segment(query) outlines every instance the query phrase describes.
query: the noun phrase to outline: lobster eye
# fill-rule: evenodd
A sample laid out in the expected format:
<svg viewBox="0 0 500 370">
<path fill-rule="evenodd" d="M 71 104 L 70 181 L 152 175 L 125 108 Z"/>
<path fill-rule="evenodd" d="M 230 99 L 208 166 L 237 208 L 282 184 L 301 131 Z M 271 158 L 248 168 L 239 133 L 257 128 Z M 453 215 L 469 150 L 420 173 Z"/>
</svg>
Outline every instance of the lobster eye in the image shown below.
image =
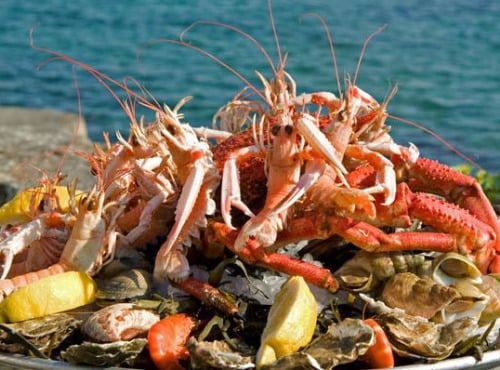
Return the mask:
<svg viewBox="0 0 500 370">
<path fill-rule="evenodd" d="M 278 125 L 274 125 L 271 129 L 271 133 L 273 136 L 277 136 L 279 133 L 281 126 L 277 124 Z"/>
<path fill-rule="evenodd" d="M 289 124 L 288 124 L 284 126 L 285 133 L 288 137 L 289 136 L 293 133 L 293 126 Z"/>
<path fill-rule="evenodd" d="M 177 133 L 177 129 L 174 125 L 170 124 L 166 124 L 166 128 L 167 130 L 170 134 L 175 136 Z"/>
<path fill-rule="evenodd" d="M 97 174 L 97 170 L 93 167 L 90 168 L 90 173 L 94 176 L 98 175 Z"/>
<path fill-rule="evenodd" d="M 347 112 L 344 110 L 340 110 L 342 111 L 339 111 L 337 116 L 339 121 L 343 122 L 343 121 L 347 120 Z"/>
<path fill-rule="evenodd" d="M 80 205 L 82 205 L 82 206 L 86 204 L 88 200 L 88 198 L 89 197 L 85 196 L 81 198 L 80 199 Z"/>
<path fill-rule="evenodd" d="M 131 143 L 134 146 L 138 146 L 139 144 L 139 142 L 137 137 L 133 132 L 130 137 Z"/>
<path fill-rule="evenodd" d="M 90 211 L 94 210 L 96 207 L 96 202 L 94 200 L 90 200 L 89 202 L 88 200 L 87 206 L 87 210 Z"/>
</svg>

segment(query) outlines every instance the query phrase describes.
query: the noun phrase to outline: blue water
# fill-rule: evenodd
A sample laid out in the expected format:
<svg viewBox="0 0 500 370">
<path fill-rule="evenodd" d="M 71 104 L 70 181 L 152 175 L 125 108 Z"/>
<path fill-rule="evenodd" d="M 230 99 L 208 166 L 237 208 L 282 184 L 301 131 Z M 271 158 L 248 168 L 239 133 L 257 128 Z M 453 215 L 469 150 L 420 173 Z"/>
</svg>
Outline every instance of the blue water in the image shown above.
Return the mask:
<svg viewBox="0 0 500 370">
<path fill-rule="evenodd" d="M 320 13 L 332 30 L 341 74 L 349 73 L 352 77 L 363 40 L 383 23 L 388 25 L 385 31 L 371 41 L 364 57 L 357 84 L 381 101 L 397 82 L 399 90 L 389 106 L 390 113 L 415 121 L 436 132 L 487 170 L 500 171 L 500 22 L 500 2 L 476 0 L 345 1 L 341 0 L 281 1 L 275 0 L 273 6 L 282 51 L 288 52 L 288 71 L 295 77 L 299 92 L 326 90 L 336 92 L 336 83 L 326 37 L 319 22 L 306 13 Z M 104 2 L 96 0 L 78 1 L 56 0 L 2 0 L 0 31 L 0 105 L 52 108 L 74 112 L 78 110 L 72 66 L 62 61 L 52 62 L 40 69 L 35 66 L 49 56 L 29 47 L 29 30 L 34 27 L 34 39 L 36 44 L 65 54 L 86 63 L 116 79 L 132 75 L 159 100 L 172 106 L 185 95 L 194 95 L 194 100 L 184 109 L 186 120 L 195 125 L 210 125 L 213 113 L 244 85 L 239 79 L 206 57 L 191 50 L 170 44 L 157 44 L 143 49 L 138 59 L 137 54 L 146 41 L 162 37 L 175 38 L 194 21 L 205 19 L 232 24 L 251 34 L 262 43 L 276 62 L 277 55 L 266 2 L 262 0 L 244 1 L 211 0 L 207 1 L 128 0 Z M 222 28 L 200 25 L 186 36 L 191 42 L 208 50 L 232 66 L 256 85 L 255 69 L 270 77 L 270 69 L 265 59 L 252 43 L 237 34 Z M 92 140 L 102 140 L 102 131 L 127 130 L 128 121 L 113 98 L 89 75 L 77 69 L 76 75 L 81 96 L 82 110 Z M 392 134 L 399 143 L 414 142 L 424 155 L 452 165 L 464 161 L 430 135 L 394 120 Z"/>
</svg>

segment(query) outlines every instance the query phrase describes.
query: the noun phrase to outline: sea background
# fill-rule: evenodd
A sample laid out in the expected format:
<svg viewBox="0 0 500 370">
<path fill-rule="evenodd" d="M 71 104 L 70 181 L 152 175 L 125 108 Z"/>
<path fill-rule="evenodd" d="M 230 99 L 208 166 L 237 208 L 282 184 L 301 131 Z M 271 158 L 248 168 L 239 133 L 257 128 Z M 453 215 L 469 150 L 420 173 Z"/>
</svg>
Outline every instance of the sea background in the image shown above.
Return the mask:
<svg viewBox="0 0 500 370">
<path fill-rule="evenodd" d="M 435 132 L 487 170 L 500 173 L 500 2 L 479 0 L 409 0 L 405 1 L 385 0 L 331 0 L 289 1 L 275 0 L 272 4 L 281 50 L 288 53 L 287 68 L 297 83 L 298 92 L 327 91 L 338 92 L 326 34 L 317 18 L 307 14 L 321 14 L 332 33 L 341 76 L 353 75 L 364 39 L 384 23 L 388 27 L 368 44 L 356 84 L 382 102 L 394 85 L 398 84 L 398 92 L 387 107 L 391 114 L 414 121 Z M 29 46 L 31 29 L 35 45 L 62 53 L 93 67 L 117 80 L 132 76 L 159 101 L 173 107 L 184 96 L 191 95 L 195 98 L 183 109 L 187 121 L 194 125 L 210 126 L 213 114 L 245 85 L 230 72 L 200 53 L 174 44 L 145 44 L 157 38 L 177 39 L 184 29 L 197 20 L 211 20 L 235 26 L 255 37 L 276 62 L 278 58 L 267 4 L 264 0 L 242 1 L 212 0 L 208 1 L 126 0 L 118 1 L 2 0 L 0 30 L 0 105 L 49 108 L 78 113 L 77 82 L 82 111 L 92 141 L 102 141 L 102 132 L 120 130 L 126 134 L 129 123 L 118 103 L 92 76 L 66 62 L 56 61 L 36 67 L 52 56 Z M 259 87 L 255 69 L 270 77 L 270 68 L 261 52 L 251 42 L 235 32 L 217 26 L 197 25 L 184 38 L 215 55 Z M 392 135 L 399 144 L 415 143 L 424 155 L 454 166 L 464 161 L 438 140 L 423 131 L 397 121 L 391 121 Z"/>
</svg>

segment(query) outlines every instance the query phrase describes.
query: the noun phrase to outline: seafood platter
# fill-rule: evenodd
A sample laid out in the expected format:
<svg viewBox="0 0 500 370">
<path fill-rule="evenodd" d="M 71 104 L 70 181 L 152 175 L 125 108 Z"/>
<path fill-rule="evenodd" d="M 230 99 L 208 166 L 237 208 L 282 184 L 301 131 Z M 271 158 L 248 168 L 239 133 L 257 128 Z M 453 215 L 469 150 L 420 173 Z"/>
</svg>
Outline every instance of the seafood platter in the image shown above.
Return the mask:
<svg viewBox="0 0 500 370">
<path fill-rule="evenodd" d="M 78 152 L 96 179 L 90 189 L 79 188 L 76 174 L 44 174 L 37 185 L 23 190 L 0 208 L 0 251 L 2 264 L 0 286 L 0 363 L 10 367 L 47 368 L 122 367 L 148 369 L 361 369 L 366 368 L 443 369 L 474 366 L 481 368 L 500 366 L 500 225 L 490 195 L 475 177 L 423 156 L 415 145 L 395 142 L 390 134 L 390 101 L 396 89 L 382 102 L 356 84 L 357 73 L 336 86 L 335 91 L 302 92 L 286 69 L 283 55 L 275 65 L 265 50 L 260 48 L 270 65 L 270 76 L 257 72 L 261 85 L 256 86 L 228 66 L 246 85 L 226 104 L 214 111 L 212 127 L 192 127 L 181 109 L 192 100 L 188 96 L 174 106 L 160 104 L 137 84 L 117 81 L 72 58 L 34 45 L 35 49 L 85 69 L 115 96 L 130 121 L 129 134 L 108 135 L 89 152 Z M 150 121 L 136 113 L 139 106 L 152 112 Z M 181 39 L 169 41 L 208 54 Z M 240 34 L 258 44 L 250 35 L 239 30 Z M 214 23 L 214 27 L 234 27 Z M 224 66 L 215 55 L 211 59 Z"/>
</svg>

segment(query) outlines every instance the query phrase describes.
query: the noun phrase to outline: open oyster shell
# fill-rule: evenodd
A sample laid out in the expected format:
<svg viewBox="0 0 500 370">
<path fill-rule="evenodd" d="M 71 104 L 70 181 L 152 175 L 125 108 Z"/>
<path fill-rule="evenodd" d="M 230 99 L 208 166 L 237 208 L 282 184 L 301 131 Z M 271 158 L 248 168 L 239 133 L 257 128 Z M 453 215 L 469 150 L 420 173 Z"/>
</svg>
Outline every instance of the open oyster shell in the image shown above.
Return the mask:
<svg viewBox="0 0 500 370">
<path fill-rule="evenodd" d="M 132 366 L 135 360 L 147 344 L 147 339 L 141 338 L 137 338 L 130 341 L 120 341 L 102 344 L 89 342 L 84 342 L 78 345 L 73 345 L 61 352 L 61 357 L 68 362 L 78 364 L 84 364 L 103 367 L 106 366 L 118 366 L 125 364 Z"/>
<path fill-rule="evenodd" d="M 76 319 L 72 316 L 64 313 L 59 313 L 21 322 L 2 325 L 17 333 L 22 336 L 37 348 L 41 352 L 45 354 L 59 346 L 63 341 L 69 337 L 80 327 L 81 321 Z M 9 334 L 2 329 L 0 332 L 0 350 L 13 353 L 28 354 L 29 350 L 17 341 Z"/>
<path fill-rule="evenodd" d="M 439 324 L 417 317 L 402 313 L 383 313 L 376 318 L 384 330 L 390 341 L 394 351 L 400 356 L 436 361 L 444 359 L 451 355 L 457 343 L 470 337 L 477 328 L 476 319 L 465 317 L 448 324 Z"/>
<path fill-rule="evenodd" d="M 361 320 L 348 318 L 337 324 L 333 324 L 328 328 L 327 332 L 319 336 L 301 351 L 283 357 L 263 369 L 323 369 L 327 370 L 339 365 L 349 363 L 355 361 L 367 351 L 369 347 L 375 343 L 375 335 L 373 329 Z"/>
<path fill-rule="evenodd" d="M 223 370 L 238 369 L 251 369 L 255 367 L 255 365 L 252 361 L 251 357 L 247 356 L 242 356 L 240 353 L 233 351 L 227 343 L 223 341 L 217 341 L 209 342 L 205 341 L 199 342 L 193 337 L 191 337 L 185 346 L 190 353 L 190 364 L 193 369 L 219 369 Z"/>
</svg>

